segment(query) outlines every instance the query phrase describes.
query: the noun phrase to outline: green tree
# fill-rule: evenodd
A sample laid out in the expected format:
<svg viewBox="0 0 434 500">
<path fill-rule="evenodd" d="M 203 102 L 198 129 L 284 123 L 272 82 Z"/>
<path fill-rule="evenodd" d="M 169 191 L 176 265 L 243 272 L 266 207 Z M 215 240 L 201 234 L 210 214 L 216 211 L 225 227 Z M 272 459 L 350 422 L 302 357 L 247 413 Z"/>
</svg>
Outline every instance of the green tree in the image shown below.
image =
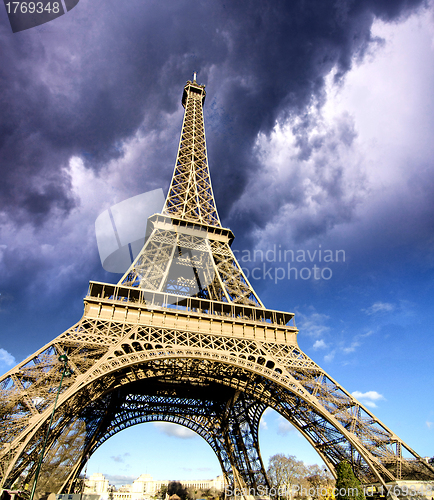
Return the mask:
<svg viewBox="0 0 434 500">
<path fill-rule="evenodd" d="M 162 485 L 157 495 L 158 498 L 162 500 L 164 500 L 166 496 L 167 491 L 167 487 L 166 485 Z"/>
<path fill-rule="evenodd" d="M 187 496 L 187 489 L 178 481 L 172 481 L 168 483 L 167 492 L 169 496 L 169 497 L 176 494 L 181 500 L 186 500 Z"/>
<path fill-rule="evenodd" d="M 356 477 L 349 462 L 345 460 L 339 463 L 336 468 L 337 479 L 336 480 L 336 488 L 337 492 L 336 496 L 336 500 L 365 500 L 365 496 L 360 481 Z"/>
</svg>

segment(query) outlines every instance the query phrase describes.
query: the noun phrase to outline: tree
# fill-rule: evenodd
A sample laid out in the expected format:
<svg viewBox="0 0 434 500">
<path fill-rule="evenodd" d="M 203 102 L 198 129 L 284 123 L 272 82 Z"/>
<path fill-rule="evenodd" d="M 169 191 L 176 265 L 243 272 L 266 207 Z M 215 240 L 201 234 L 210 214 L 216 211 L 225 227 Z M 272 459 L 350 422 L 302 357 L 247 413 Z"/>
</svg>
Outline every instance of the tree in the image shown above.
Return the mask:
<svg viewBox="0 0 434 500">
<path fill-rule="evenodd" d="M 214 500 L 219 499 L 222 495 L 222 500 L 224 500 L 224 491 L 221 492 L 216 490 L 215 488 L 197 489 L 193 487 L 189 487 L 187 490 L 187 496 L 188 500 L 205 499 L 210 500 Z"/>
<path fill-rule="evenodd" d="M 187 488 L 187 498 L 190 500 L 194 500 L 199 497 L 196 495 L 198 494 L 198 490 L 195 487 L 191 486 Z"/>
<path fill-rule="evenodd" d="M 202 490 L 203 494 L 203 497 L 207 499 L 212 498 L 212 496 L 211 489 L 209 488 L 205 488 L 207 489 Z"/>
<path fill-rule="evenodd" d="M 267 475 L 269 479 L 270 485 L 273 490 L 273 495 L 280 499 L 291 497 L 293 486 L 300 484 L 306 475 L 306 468 L 303 462 L 298 460 L 293 456 L 281 454 L 277 454 L 269 458 L 269 465 L 267 471 Z"/>
<path fill-rule="evenodd" d="M 167 490 L 167 486 L 163 484 L 160 489 L 157 495 L 158 498 L 162 500 L 164 500 L 166 496 Z"/>
<path fill-rule="evenodd" d="M 176 495 L 182 500 L 186 500 L 187 496 L 187 489 L 178 481 L 172 481 L 168 483 L 167 492 L 169 496 Z"/>
<path fill-rule="evenodd" d="M 332 476 L 327 469 L 322 468 L 316 464 L 307 466 L 307 471 L 306 480 L 308 484 L 310 489 L 314 489 L 316 493 L 312 496 L 319 500 L 327 498 L 331 495 L 331 487 L 334 481 Z"/>
<path fill-rule="evenodd" d="M 339 463 L 336 468 L 337 479 L 336 480 L 336 500 L 365 500 L 365 496 L 360 481 L 356 478 L 349 462 L 345 460 Z"/>
</svg>

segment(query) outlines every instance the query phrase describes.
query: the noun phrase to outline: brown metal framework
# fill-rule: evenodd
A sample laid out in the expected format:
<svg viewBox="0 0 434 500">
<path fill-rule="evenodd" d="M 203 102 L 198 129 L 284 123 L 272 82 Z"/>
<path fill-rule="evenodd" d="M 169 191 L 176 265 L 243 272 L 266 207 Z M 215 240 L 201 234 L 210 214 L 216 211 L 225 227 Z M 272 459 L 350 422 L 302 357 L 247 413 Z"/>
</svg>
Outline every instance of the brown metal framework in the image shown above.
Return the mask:
<svg viewBox="0 0 434 500">
<path fill-rule="evenodd" d="M 145 246 L 118 285 L 90 282 L 83 315 L 79 322 L 0 378 L 0 487 L 11 487 L 20 477 L 31 486 L 52 410 L 61 373 L 58 355 L 67 353 L 74 376 L 64 380 L 55 413 L 37 491 L 70 491 L 88 456 L 113 435 L 129 426 L 152 421 L 168 421 L 184 425 L 201 435 L 210 445 L 218 457 L 228 485 L 240 488 L 267 486 L 267 479 L 259 448 L 258 427 L 262 413 L 268 407 L 273 408 L 297 428 L 315 449 L 333 473 L 337 464 L 345 458 L 350 461 L 358 477 L 365 483 L 401 480 L 434 480 L 434 469 L 298 348 L 294 314 L 266 309 L 248 281 L 231 250 L 233 232 L 222 227 L 217 213 L 208 170 L 202 107 L 205 97 L 205 87 L 189 81 L 185 87 L 182 101 L 185 113 L 175 170 L 163 213 L 149 217 Z"/>
</svg>

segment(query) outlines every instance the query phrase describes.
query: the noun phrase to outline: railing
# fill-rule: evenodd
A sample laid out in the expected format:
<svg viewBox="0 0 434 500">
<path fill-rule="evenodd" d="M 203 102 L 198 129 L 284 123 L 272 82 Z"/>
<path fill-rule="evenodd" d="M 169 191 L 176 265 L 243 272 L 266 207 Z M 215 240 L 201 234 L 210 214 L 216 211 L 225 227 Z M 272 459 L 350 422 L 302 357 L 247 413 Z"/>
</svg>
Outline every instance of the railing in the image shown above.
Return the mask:
<svg viewBox="0 0 434 500">
<path fill-rule="evenodd" d="M 279 326 L 288 326 L 295 329 L 294 314 L 292 313 L 272 310 L 240 304 L 211 301 L 206 299 L 194 297 L 185 297 L 173 294 L 150 291 L 121 285 L 117 285 L 95 282 L 91 281 L 89 285 L 89 291 L 86 299 L 95 299 L 108 300 L 138 306 L 142 306 L 150 310 L 159 308 L 164 309 L 172 309 L 200 314 L 204 314 L 236 319 L 244 319 L 250 321 L 254 321 Z"/>
</svg>

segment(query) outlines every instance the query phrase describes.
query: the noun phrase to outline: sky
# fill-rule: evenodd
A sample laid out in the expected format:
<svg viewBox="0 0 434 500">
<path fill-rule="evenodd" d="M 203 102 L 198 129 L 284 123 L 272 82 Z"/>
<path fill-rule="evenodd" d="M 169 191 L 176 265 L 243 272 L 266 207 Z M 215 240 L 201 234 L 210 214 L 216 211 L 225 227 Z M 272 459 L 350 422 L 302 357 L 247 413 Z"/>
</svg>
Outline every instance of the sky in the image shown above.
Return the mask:
<svg viewBox="0 0 434 500">
<path fill-rule="evenodd" d="M 117 283 L 119 276 L 102 269 L 95 236 L 95 219 L 111 206 L 135 195 L 161 188 L 167 193 L 174 166 L 184 111 L 180 103 L 183 86 L 196 70 L 207 91 L 204 111 L 210 169 L 215 197 L 222 224 L 235 232 L 234 251 L 267 308 L 295 312 L 300 347 L 420 455 L 434 456 L 433 349 L 434 233 L 434 3 L 420 0 L 268 0 L 147 1 L 81 0 L 71 12 L 40 26 L 13 34 L 4 8 L 0 6 L 0 369 L 3 374 L 79 320 L 89 280 Z M 129 428 L 108 440 L 89 461 L 87 473 L 103 472 L 113 484 L 124 484 L 147 472 L 156 479 L 211 478 L 220 474 L 218 462 L 209 446 L 199 437 L 176 425 L 151 423 Z M 321 463 L 309 444 L 277 414 L 268 409 L 261 420 L 260 439 L 264 463 L 275 453 L 291 454 L 308 463 Z"/>
</svg>

